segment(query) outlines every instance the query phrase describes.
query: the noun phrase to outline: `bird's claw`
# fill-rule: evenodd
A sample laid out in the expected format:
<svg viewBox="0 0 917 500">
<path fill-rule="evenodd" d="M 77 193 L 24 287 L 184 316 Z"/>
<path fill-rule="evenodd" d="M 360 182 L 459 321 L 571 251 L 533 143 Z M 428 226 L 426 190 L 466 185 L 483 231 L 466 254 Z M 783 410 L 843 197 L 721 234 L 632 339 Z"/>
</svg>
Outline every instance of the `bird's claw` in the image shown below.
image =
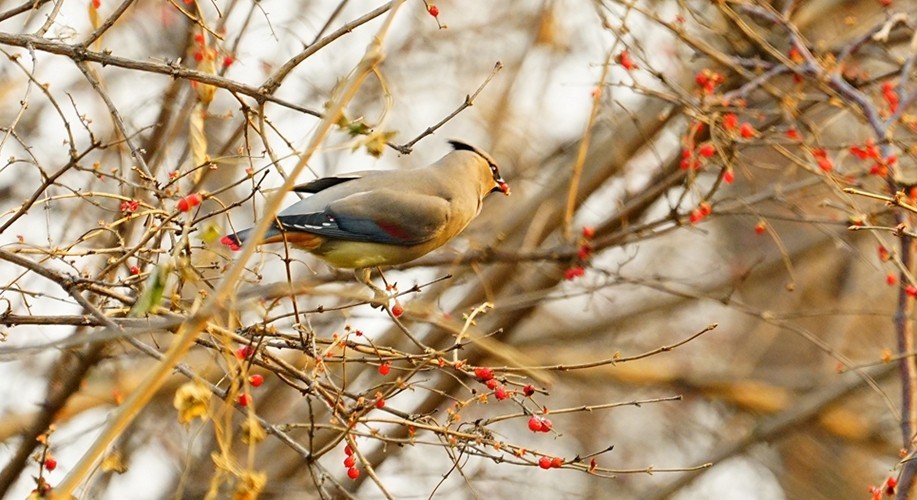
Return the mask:
<svg viewBox="0 0 917 500">
<path fill-rule="evenodd" d="M 386 293 L 378 289 L 374 289 L 374 295 L 372 299 L 370 299 L 370 304 L 372 308 L 382 310 L 386 308 L 391 297 Z"/>
<path fill-rule="evenodd" d="M 373 297 L 368 303 L 375 309 L 385 309 L 391 297 L 387 292 L 373 283 L 370 277 L 370 269 L 356 269 L 354 272 L 355 278 L 373 291 Z"/>
</svg>

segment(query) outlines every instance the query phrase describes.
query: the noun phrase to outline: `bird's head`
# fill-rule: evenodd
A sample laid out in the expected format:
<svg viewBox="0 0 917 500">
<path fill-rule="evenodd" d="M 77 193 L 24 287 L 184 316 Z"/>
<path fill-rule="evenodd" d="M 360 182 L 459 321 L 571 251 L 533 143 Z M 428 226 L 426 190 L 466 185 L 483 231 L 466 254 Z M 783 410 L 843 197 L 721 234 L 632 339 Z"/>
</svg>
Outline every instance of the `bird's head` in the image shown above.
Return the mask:
<svg viewBox="0 0 917 500">
<path fill-rule="evenodd" d="M 456 151 L 470 151 L 476 154 L 486 161 L 490 169 L 493 179 L 494 185 L 490 192 L 502 192 L 505 196 L 510 196 L 510 187 L 504 180 L 501 175 L 498 167 L 494 159 L 487 153 L 466 143 L 456 140 L 450 140 L 449 142 Z"/>
</svg>

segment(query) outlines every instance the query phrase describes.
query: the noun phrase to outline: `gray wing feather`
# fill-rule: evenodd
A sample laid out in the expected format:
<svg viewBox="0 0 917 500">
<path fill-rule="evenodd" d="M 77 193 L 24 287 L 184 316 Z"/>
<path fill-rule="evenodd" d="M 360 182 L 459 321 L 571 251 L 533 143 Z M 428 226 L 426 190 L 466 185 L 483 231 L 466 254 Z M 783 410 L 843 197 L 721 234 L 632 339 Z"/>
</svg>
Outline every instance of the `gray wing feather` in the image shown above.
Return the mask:
<svg viewBox="0 0 917 500">
<path fill-rule="evenodd" d="M 337 239 L 409 246 L 419 244 L 435 238 L 444 231 L 450 217 L 450 203 L 439 196 L 401 192 L 390 189 L 376 189 L 372 191 L 353 194 L 329 203 L 323 210 L 301 211 L 312 207 L 309 198 L 285 210 L 277 217 L 284 229 L 302 231 Z"/>
</svg>

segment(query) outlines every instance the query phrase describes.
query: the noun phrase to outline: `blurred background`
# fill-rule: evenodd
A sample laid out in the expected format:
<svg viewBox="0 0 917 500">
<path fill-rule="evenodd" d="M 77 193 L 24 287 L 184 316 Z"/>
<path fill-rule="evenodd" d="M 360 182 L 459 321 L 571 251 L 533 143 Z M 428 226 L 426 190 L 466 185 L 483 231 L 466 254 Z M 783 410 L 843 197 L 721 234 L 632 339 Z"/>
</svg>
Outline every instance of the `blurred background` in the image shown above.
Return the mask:
<svg viewBox="0 0 917 500">
<path fill-rule="evenodd" d="M 74 478 L 80 498 L 478 498 L 854 498 L 911 497 L 914 409 L 912 216 L 913 209 L 917 6 L 904 1 L 673 1 L 405 2 L 189 0 L 0 0 L 0 278 L 0 465 L 0 497 L 20 498 Z M 514 194 L 489 198 L 475 223 L 447 247 L 384 274 L 399 290 L 400 323 L 433 352 L 413 345 L 388 314 L 370 307 L 368 289 L 302 251 L 269 244 L 241 262 L 217 240 L 265 216 L 264 204 L 306 154 L 309 165 L 298 181 L 347 171 L 423 167 L 447 153 L 453 137 L 478 146 L 495 157 Z M 196 344 L 88 475 L 75 466 L 170 346 L 180 325 L 203 309 L 208 317 Z M 306 148 L 373 41 L 381 40 L 383 55 L 314 154 Z M 474 368 L 489 367 L 509 397 L 500 400 Z M 533 414 L 550 419 L 550 432 L 531 432 Z M 205 306 L 225 289 L 231 292 L 215 311 Z M 560 457 L 562 467 L 540 468 L 540 458 Z M 346 465 L 345 444 L 358 449 L 356 464 Z M 225 281 L 235 265 L 244 266 L 240 280 Z"/>
</svg>

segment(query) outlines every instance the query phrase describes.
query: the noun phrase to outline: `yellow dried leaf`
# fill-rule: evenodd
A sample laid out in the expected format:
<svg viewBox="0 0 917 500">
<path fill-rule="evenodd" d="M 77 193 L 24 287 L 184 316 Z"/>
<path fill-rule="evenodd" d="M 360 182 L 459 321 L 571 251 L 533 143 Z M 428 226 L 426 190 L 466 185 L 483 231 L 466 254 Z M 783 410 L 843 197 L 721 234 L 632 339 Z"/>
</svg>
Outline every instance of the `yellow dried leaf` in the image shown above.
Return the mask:
<svg viewBox="0 0 917 500">
<path fill-rule="evenodd" d="M 378 158 L 381 156 L 386 146 L 387 142 L 397 134 L 396 132 L 373 132 L 366 138 L 364 142 L 367 152 L 372 156 Z"/>
<path fill-rule="evenodd" d="M 189 143 L 193 166 L 197 167 L 202 165 L 209 161 L 207 153 L 208 144 L 205 129 L 205 117 L 206 109 L 204 104 L 198 102 L 195 107 L 190 116 L 189 125 Z M 195 183 L 199 183 L 203 174 L 207 169 L 200 168 L 195 171 L 194 179 Z"/>
<path fill-rule="evenodd" d="M 206 84 L 199 82 L 195 82 L 194 87 L 198 94 L 200 100 L 205 106 L 210 104 L 214 97 L 217 88 L 212 85 Z M 205 56 L 202 61 L 198 64 L 197 69 L 199 71 L 211 75 L 216 75 L 216 66 L 214 58 Z"/>
<path fill-rule="evenodd" d="M 196 418 L 200 418 L 205 421 L 208 416 L 209 402 L 212 395 L 211 391 L 201 384 L 194 382 L 187 382 L 176 391 L 173 404 L 179 413 L 179 422 L 183 423 L 187 423 Z"/>
<path fill-rule="evenodd" d="M 257 499 L 266 484 L 267 476 L 262 472 L 246 471 L 240 476 L 239 485 L 233 495 L 233 500 L 252 500 Z"/>
<path fill-rule="evenodd" d="M 259 443 L 265 439 L 267 434 L 265 430 L 256 419 L 246 419 L 241 426 L 242 435 L 241 436 L 242 441 L 246 444 Z"/>
<path fill-rule="evenodd" d="M 205 243 L 212 243 L 217 240 L 221 237 L 223 233 L 217 223 L 211 220 L 204 227 L 199 236 L 201 240 Z"/>
<path fill-rule="evenodd" d="M 116 450 L 108 454 L 102 461 L 100 465 L 101 469 L 106 472 L 114 472 L 121 474 L 127 471 L 128 467 L 124 464 L 121 452 Z"/>
</svg>

